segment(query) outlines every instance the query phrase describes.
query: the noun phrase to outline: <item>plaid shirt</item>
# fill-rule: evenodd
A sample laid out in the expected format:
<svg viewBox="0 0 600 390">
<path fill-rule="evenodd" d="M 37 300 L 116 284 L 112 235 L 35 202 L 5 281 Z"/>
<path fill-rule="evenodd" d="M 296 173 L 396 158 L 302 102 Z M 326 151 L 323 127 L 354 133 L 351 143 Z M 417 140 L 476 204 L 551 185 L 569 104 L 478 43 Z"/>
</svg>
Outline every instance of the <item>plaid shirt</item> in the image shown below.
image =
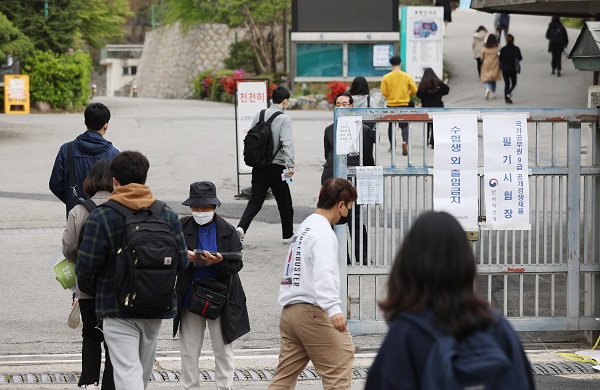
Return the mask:
<svg viewBox="0 0 600 390">
<path fill-rule="evenodd" d="M 89 216 L 85 224 L 84 236 L 78 251 L 76 270 L 77 276 L 86 279 L 97 275 L 96 294 L 96 314 L 99 319 L 105 317 L 130 318 L 173 318 L 176 314 L 176 296 L 173 292 L 173 300 L 172 309 L 158 316 L 145 317 L 132 313 L 119 304 L 111 278 L 113 274 L 116 250 L 122 245 L 125 225 L 125 219 L 118 211 L 106 206 L 99 206 Z M 189 261 L 185 242 L 180 222 L 176 213 L 166 205 L 162 212 L 161 216 L 170 226 L 175 235 L 179 248 L 177 260 L 177 270 L 178 274 L 186 268 Z"/>
</svg>

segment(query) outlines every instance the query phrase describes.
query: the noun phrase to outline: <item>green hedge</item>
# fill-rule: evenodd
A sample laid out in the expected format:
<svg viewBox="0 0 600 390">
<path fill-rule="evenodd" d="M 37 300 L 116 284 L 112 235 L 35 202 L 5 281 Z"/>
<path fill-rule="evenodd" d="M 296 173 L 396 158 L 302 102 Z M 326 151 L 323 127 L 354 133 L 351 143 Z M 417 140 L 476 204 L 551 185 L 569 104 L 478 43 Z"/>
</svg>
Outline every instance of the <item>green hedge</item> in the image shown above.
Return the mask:
<svg viewBox="0 0 600 390">
<path fill-rule="evenodd" d="M 30 90 L 31 104 L 40 101 L 48 101 L 55 109 L 68 109 L 86 105 L 90 95 L 90 86 L 92 61 L 88 53 L 79 51 L 60 55 L 52 52 L 44 52 L 37 50 L 34 55 L 28 58 L 24 68 L 25 73 L 30 75 Z"/>
</svg>

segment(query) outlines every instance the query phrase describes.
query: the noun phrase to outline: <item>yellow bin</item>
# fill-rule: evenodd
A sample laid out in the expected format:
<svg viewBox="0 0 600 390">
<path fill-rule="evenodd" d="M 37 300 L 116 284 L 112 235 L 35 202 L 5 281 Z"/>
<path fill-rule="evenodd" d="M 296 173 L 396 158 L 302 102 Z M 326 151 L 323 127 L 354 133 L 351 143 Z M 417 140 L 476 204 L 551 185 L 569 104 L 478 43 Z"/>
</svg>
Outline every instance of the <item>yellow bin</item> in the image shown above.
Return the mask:
<svg viewBox="0 0 600 390">
<path fill-rule="evenodd" d="M 7 114 L 30 114 L 30 102 L 29 79 L 29 75 L 4 75 L 4 112 Z"/>
</svg>

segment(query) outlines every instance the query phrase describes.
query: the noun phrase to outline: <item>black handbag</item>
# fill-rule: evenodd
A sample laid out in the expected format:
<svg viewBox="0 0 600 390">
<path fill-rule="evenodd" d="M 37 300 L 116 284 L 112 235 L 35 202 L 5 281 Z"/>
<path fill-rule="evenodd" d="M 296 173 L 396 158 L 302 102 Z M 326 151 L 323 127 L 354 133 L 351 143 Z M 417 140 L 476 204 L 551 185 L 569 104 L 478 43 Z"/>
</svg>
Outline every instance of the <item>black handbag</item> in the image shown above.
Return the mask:
<svg viewBox="0 0 600 390">
<path fill-rule="evenodd" d="M 190 300 L 188 310 L 191 312 L 208 319 L 214 320 L 218 317 L 228 300 L 228 296 L 229 294 L 227 286 L 213 279 L 205 279 L 201 278 L 194 282 L 192 285 Z"/>
</svg>

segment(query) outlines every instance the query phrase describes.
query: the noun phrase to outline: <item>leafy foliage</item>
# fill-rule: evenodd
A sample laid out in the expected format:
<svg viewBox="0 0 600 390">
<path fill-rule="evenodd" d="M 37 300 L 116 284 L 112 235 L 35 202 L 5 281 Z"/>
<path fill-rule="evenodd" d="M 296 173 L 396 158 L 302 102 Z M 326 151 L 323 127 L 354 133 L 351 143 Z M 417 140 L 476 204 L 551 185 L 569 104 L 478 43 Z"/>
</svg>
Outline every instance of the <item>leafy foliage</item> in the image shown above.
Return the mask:
<svg viewBox="0 0 600 390">
<path fill-rule="evenodd" d="M 260 73 L 260 69 L 258 63 L 248 40 L 240 40 L 232 43 L 229 48 L 229 57 L 225 58 L 223 62 L 227 69 L 243 69 L 256 74 Z"/>
<path fill-rule="evenodd" d="M 244 78 L 245 76 L 242 69 L 236 70 L 223 70 L 217 71 L 213 70 L 209 70 L 199 73 L 197 77 L 194 80 L 194 87 L 196 97 L 213 101 L 232 102 L 234 101 L 235 88 L 235 80 Z"/>
<path fill-rule="evenodd" d="M 278 63 L 285 60 L 286 43 L 285 38 L 291 6 L 291 0 L 272 0 L 268 1 L 260 0 L 166 0 L 166 22 L 173 22 L 180 21 L 185 26 L 206 22 L 224 23 L 231 27 L 243 27 L 248 33 L 248 41 L 261 72 L 266 73 L 275 73 L 278 67 Z"/>
<path fill-rule="evenodd" d="M 55 108 L 65 109 L 85 105 L 90 95 L 89 85 L 90 81 L 91 59 L 87 53 L 78 51 L 70 54 L 58 54 L 49 51 L 45 52 L 37 50 L 33 56 L 29 58 L 24 70 L 30 75 L 30 94 L 32 103 L 39 101 L 47 101 Z"/>
<path fill-rule="evenodd" d="M 123 33 L 121 27 L 126 17 L 130 15 L 128 0 L 48 0 L 48 8 L 45 10 L 45 0 L 20 0 L 18 1 L 0 1 L 0 11 L 24 34 L 31 39 L 36 49 L 43 51 L 51 51 L 59 53 L 65 53 L 71 48 L 79 47 L 78 42 L 80 37 L 82 42 L 95 47 L 102 47 L 109 39 L 121 37 Z"/>
<path fill-rule="evenodd" d="M 22 59 L 33 53 L 34 49 L 32 42 L 23 34 L 0 12 L 0 62 L 4 62 L 9 54 L 17 58 Z"/>
</svg>

